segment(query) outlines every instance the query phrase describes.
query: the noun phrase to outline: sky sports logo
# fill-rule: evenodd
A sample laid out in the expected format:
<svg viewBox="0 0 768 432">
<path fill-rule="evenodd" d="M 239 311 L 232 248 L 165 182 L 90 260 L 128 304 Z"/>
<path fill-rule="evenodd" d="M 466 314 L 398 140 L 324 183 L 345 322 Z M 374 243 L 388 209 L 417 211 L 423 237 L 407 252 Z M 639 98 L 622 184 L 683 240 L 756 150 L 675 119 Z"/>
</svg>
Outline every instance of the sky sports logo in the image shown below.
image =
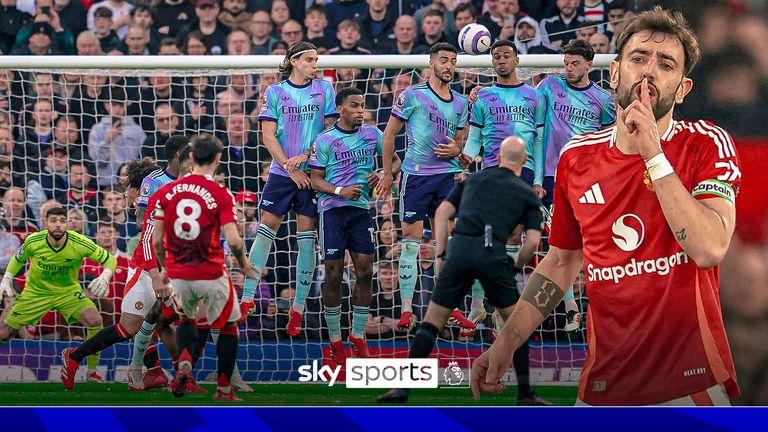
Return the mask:
<svg viewBox="0 0 768 432">
<path fill-rule="evenodd" d="M 345 384 L 347 388 L 437 388 L 440 382 L 441 371 L 438 364 L 438 360 L 434 358 L 421 359 L 349 358 L 346 362 Z M 314 360 L 312 364 L 304 365 L 298 368 L 299 382 L 314 382 L 325 383 L 329 386 L 333 386 L 340 377 L 342 368 L 341 366 L 322 365 L 322 361 Z M 459 372 L 452 373 L 453 381 L 458 383 Z"/>
</svg>

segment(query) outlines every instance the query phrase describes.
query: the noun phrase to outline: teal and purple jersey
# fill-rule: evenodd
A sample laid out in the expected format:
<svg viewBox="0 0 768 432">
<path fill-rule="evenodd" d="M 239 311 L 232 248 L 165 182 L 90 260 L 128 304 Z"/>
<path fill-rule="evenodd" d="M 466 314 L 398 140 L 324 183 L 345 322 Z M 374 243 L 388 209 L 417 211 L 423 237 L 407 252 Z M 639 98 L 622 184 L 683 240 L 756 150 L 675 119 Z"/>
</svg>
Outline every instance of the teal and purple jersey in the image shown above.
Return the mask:
<svg viewBox="0 0 768 432">
<path fill-rule="evenodd" d="M 150 197 L 162 186 L 176 180 L 176 177 L 171 176 L 163 167 L 152 172 L 143 179 L 140 190 L 140 195 L 137 202 L 138 207 L 146 208 Z"/>
<path fill-rule="evenodd" d="M 592 82 L 584 88 L 578 88 L 571 85 L 567 82 L 564 76 L 549 76 L 539 84 L 538 89 L 546 101 L 546 118 L 540 151 L 545 157 L 535 159 L 535 184 L 542 184 L 544 176 L 554 176 L 562 148 L 575 135 L 599 130 L 614 123 L 616 119 L 616 112 L 613 98 L 611 94 Z"/>
<path fill-rule="evenodd" d="M 468 115 L 468 100 L 463 96 L 452 90 L 450 100 L 444 100 L 437 95 L 428 83 L 420 83 L 410 87 L 403 91 L 396 101 L 391 111 L 391 115 L 406 122 L 406 136 L 407 146 L 402 168 L 403 172 L 414 175 L 429 175 L 456 172 L 462 172 L 458 159 L 454 158 L 439 158 L 433 152 L 439 144 L 448 144 L 446 137 L 455 138 L 458 132 L 464 128 Z"/>
<path fill-rule="evenodd" d="M 501 141 L 510 136 L 518 136 L 526 145 L 527 160 L 524 166 L 534 170 L 534 146 L 537 135 L 537 128 L 543 126 L 546 106 L 542 96 L 536 89 L 524 83 L 516 85 L 497 84 L 481 89 L 477 94 L 477 100 L 472 104 L 470 120 L 470 134 L 463 152 L 473 158 L 478 154 L 482 145 L 483 149 L 483 168 L 499 166 L 498 155 Z"/>
<path fill-rule="evenodd" d="M 317 136 L 309 162 L 310 168 L 314 169 L 325 170 L 325 180 L 336 186 L 362 185 L 361 194 L 359 200 L 353 201 L 337 195 L 318 193 L 318 210 L 322 212 L 336 207 L 350 206 L 368 209 L 368 198 L 370 194 L 367 177 L 375 170 L 376 156 L 381 154 L 382 133 L 378 128 L 365 124 L 361 125 L 356 131 L 348 131 L 340 128 L 337 123 Z"/>
<path fill-rule="evenodd" d="M 335 94 L 332 84 L 327 81 L 314 79 L 305 84 L 300 86 L 286 80 L 269 86 L 262 97 L 262 106 L 257 120 L 277 122 L 276 137 L 287 157 L 290 158 L 301 154 L 310 148 L 315 138 L 325 127 L 324 118 L 338 116 L 335 103 Z M 290 176 L 274 159 L 269 172 L 284 176 Z"/>
</svg>

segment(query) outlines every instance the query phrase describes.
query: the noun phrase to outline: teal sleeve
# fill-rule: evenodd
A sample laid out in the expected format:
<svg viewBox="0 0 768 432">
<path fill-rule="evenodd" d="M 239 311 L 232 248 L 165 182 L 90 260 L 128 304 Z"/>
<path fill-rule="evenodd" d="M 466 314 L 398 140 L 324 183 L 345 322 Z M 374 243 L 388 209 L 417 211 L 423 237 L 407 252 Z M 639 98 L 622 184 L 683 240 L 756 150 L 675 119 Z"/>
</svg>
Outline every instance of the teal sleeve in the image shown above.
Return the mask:
<svg viewBox="0 0 768 432">
<path fill-rule="evenodd" d="M 468 139 L 466 144 L 462 152 L 473 159 L 479 154 L 481 146 L 481 128 L 473 125 L 471 125 Z"/>
<path fill-rule="evenodd" d="M 542 185 L 543 183 L 546 150 L 545 147 L 545 142 L 543 138 L 544 132 L 544 127 L 540 125 L 537 129 L 536 139 L 534 145 L 533 153 L 534 161 L 534 185 Z"/>
</svg>

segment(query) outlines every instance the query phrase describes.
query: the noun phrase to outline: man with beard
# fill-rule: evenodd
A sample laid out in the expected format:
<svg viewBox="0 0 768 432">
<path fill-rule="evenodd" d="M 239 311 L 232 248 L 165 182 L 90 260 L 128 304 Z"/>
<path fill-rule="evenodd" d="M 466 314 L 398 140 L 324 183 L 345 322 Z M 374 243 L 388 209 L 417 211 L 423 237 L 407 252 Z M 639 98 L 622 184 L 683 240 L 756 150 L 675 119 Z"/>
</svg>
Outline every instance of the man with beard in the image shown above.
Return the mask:
<svg viewBox="0 0 768 432">
<path fill-rule="evenodd" d="M 548 76 L 537 86 L 546 103 L 546 119 L 534 146 L 534 190 L 540 197 L 546 209 L 552 206 L 555 172 L 563 147 L 573 136 L 606 128 L 612 125 L 616 120 L 615 108 L 612 95 L 590 80 L 588 73 L 591 68 L 594 52 L 590 44 L 581 40 L 573 40 L 562 49 L 566 73 L 562 76 Z M 565 331 L 572 332 L 580 329 L 582 319 L 571 288 L 564 298 L 566 313 Z M 594 197 L 585 199 L 599 205 L 603 204 L 599 191 L 593 191 Z"/>
<path fill-rule="evenodd" d="M 577 136 L 562 150 L 559 162 L 549 252 L 532 274 L 519 301 L 494 345 L 474 362 L 470 383 L 476 400 L 483 393 L 499 393 L 505 388 L 501 381 L 515 350 L 550 314 L 583 268 L 586 272 L 586 288 L 590 296 L 587 356 L 580 378 L 577 405 L 727 405 L 739 392 L 718 296 L 718 266 L 729 247 L 735 224 L 735 200 L 740 184 L 739 160 L 729 133 L 707 121 L 673 121 L 673 106 L 681 103 L 694 85 L 689 75 L 700 56 L 698 42 L 681 14 L 657 8 L 640 14 L 619 37 L 617 58 L 610 65 L 611 87 L 617 91 L 618 123 L 611 129 Z"/>
<path fill-rule="evenodd" d="M 0 284 L 0 290 L 4 296 L 14 297 L 15 293 L 12 288 L 13 279 L 28 259 L 31 261 L 25 289 L 18 296 L 10 312 L 0 326 L 0 343 L 5 342 L 23 326 L 34 325 L 50 310 L 57 310 L 70 325 L 80 321 L 86 328 L 86 334 L 89 339 L 102 329 L 103 321 L 95 305 L 80 284 L 78 276 L 83 259 L 88 258 L 105 266 L 103 272 L 88 285 L 88 291 L 96 298 L 105 297 L 109 292 L 109 282 L 116 267 L 116 258 L 100 247 L 87 237 L 67 229 L 67 211 L 63 208 L 52 208 L 46 214 L 46 229 L 29 235 L 15 255 L 10 261 Z M 99 355 L 88 357 L 88 378 L 95 378 Z"/>
<path fill-rule="evenodd" d="M 393 178 L 392 166 L 395 137 L 406 123 L 406 135 L 408 144 L 403 163 L 400 192 L 400 208 L 403 236 L 399 268 L 400 290 L 402 303 L 400 320 L 397 325 L 398 330 L 409 331 L 415 326 L 415 317 L 412 310 L 412 300 L 418 275 L 417 259 L 424 227 L 424 219 L 430 218 L 430 226 L 434 226 L 435 210 L 453 188 L 455 175 L 462 172 L 460 157 L 464 139 L 463 129 L 468 117 L 468 99 L 449 88 L 456 69 L 457 49 L 451 44 L 440 42 L 431 47 L 429 65 L 432 72 L 427 82 L 411 86 L 400 94 L 394 104 L 383 138 L 383 173 L 377 189 L 379 199 L 383 199 L 391 193 Z M 463 323 L 462 327 L 475 325 Z M 458 314 L 465 321 L 464 317 Z"/>
</svg>

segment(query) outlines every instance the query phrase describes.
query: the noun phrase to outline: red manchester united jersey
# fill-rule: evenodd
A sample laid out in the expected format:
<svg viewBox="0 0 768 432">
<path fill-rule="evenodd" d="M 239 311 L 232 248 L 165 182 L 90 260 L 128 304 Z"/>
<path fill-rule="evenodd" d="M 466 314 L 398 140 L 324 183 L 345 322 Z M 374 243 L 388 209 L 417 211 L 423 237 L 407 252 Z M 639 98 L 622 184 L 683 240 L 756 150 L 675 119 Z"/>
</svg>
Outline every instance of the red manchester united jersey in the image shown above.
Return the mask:
<svg viewBox="0 0 768 432">
<path fill-rule="evenodd" d="M 167 273 L 170 278 L 193 280 L 211 280 L 220 278 L 224 271 L 224 255 L 221 243 L 221 227 L 231 222 L 235 222 L 235 204 L 233 196 L 226 188 L 207 176 L 190 174 L 162 187 L 151 197 L 155 204 L 155 219 L 164 221 L 164 246 L 167 251 L 166 264 Z"/>
<path fill-rule="evenodd" d="M 719 383 L 724 384 L 730 397 L 738 394 L 733 363 L 723 323 L 718 292 L 719 268 L 701 269 L 681 248 L 667 223 L 641 156 L 623 154 L 615 145 L 616 127 L 602 131 L 576 136 L 564 147 L 557 169 L 550 243 L 558 248 L 583 251 L 587 291 L 589 299 L 587 332 L 588 354 L 580 379 L 579 398 L 588 404 L 630 405 L 657 403 L 696 393 Z M 738 160 L 732 138 L 724 130 L 705 121 L 674 121 L 661 138 L 662 149 L 684 186 L 697 199 L 722 198 L 734 203 L 741 177 Z"/>
</svg>

